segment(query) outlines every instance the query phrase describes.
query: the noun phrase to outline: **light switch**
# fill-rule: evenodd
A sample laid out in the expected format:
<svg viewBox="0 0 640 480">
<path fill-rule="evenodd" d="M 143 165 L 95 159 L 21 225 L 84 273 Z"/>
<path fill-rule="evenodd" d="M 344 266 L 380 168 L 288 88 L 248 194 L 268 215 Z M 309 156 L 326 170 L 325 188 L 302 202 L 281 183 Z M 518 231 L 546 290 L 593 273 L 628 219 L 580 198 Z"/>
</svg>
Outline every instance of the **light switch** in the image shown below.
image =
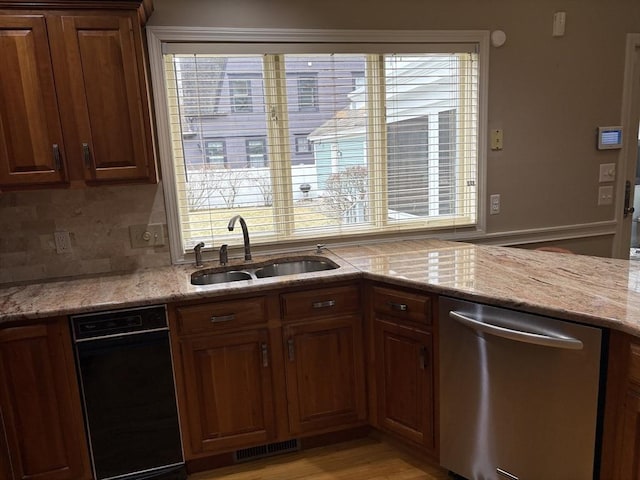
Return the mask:
<svg viewBox="0 0 640 480">
<path fill-rule="evenodd" d="M 498 151 L 503 149 L 503 130 L 501 129 L 494 129 L 492 130 L 491 131 L 491 150 Z"/>
<path fill-rule="evenodd" d="M 555 37 L 559 37 L 564 36 L 565 32 L 566 18 L 566 12 L 560 11 L 554 13 L 553 20 L 553 26 L 552 35 Z"/>
<path fill-rule="evenodd" d="M 613 163 L 608 163 L 606 164 L 600 164 L 599 171 L 599 183 L 611 182 L 615 182 L 616 165 Z"/>
</svg>

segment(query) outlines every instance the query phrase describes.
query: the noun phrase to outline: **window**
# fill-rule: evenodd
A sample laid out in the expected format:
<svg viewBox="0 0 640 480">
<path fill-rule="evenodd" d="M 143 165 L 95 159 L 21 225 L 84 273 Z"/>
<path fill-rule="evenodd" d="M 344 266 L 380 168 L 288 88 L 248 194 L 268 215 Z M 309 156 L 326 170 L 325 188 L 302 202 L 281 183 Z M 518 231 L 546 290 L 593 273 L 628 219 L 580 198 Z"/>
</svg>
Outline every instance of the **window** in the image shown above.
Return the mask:
<svg viewBox="0 0 640 480">
<path fill-rule="evenodd" d="M 258 138 L 256 139 L 246 139 L 247 165 L 250 167 L 267 167 L 267 155 L 266 138 Z"/>
<path fill-rule="evenodd" d="M 306 135 L 295 135 L 295 152 L 299 154 L 304 154 L 312 152 L 312 145 Z"/>
<path fill-rule="evenodd" d="M 347 44 L 319 40 L 317 31 L 305 42 L 305 34 L 277 35 L 260 40 L 261 32 L 250 37 L 256 43 L 243 43 L 243 33 L 211 32 L 212 42 L 200 37 L 184 44 L 167 37 L 154 60 L 154 82 L 164 86 L 164 97 L 158 100 L 160 138 L 169 138 L 161 144 L 161 158 L 166 175 L 166 202 L 176 223 L 170 227 L 173 259 L 180 259 L 199 241 L 234 244 L 241 241 L 225 228 L 231 215 L 241 214 L 250 226 L 252 243 L 267 246 L 293 242 L 312 243 L 337 239 L 425 234 L 435 231 L 474 230 L 481 228 L 477 186 L 483 162 L 480 146 L 486 127 L 484 106 L 486 97 L 486 55 L 489 36 L 482 32 L 448 32 L 446 40 L 435 34 L 405 34 L 394 44 L 394 35 L 382 42 L 386 32 L 358 43 L 351 34 Z M 226 168 L 199 173 L 197 153 L 180 133 L 189 112 L 183 106 L 197 110 L 200 99 L 197 86 L 190 82 L 188 90 L 180 81 L 183 62 L 195 63 L 204 60 L 222 69 L 215 74 L 217 84 L 229 84 L 229 102 L 247 115 L 220 115 L 192 119 L 192 131 L 214 136 L 224 145 L 207 143 L 206 157 L 219 160 L 222 154 Z M 151 40 L 159 41 L 151 26 Z M 458 36 L 460 43 L 445 43 Z M 225 104 L 224 97 L 213 104 Z M 203 105 L 213 103 L 206 97 Z"/>
<path fill-rule="evenodd" d="M 352 85 L 354 91 L 358 88 L 364 87 L 365 83 L 365 73 L 362 71 L 358 71 L 356 72 L 352 72 Z"/>
<path fill-rule="evenodd" d="M 311 110 L 318 110 L 318 80 L 316 76 L 302 76 L 297 78 L 297 88 L 298 108 L 300 111 Z"/>
<path fill-rule="evenodd" d="M 247 79 L 233 79 L 229 81 L 229 87 L 231 100 L 232 112 L 238 113 L 253 112 L 251 93 L 251 80 Z"/>
<path fill-rule="evenodd" d="M 206 141 L 205 146 L 205 155 L 206 163 L 221 166 L 225 166 L 227 162 L 226 157 L 226 148 L 224 140 L 214 140 L 212 141 Z"/>
</svg>

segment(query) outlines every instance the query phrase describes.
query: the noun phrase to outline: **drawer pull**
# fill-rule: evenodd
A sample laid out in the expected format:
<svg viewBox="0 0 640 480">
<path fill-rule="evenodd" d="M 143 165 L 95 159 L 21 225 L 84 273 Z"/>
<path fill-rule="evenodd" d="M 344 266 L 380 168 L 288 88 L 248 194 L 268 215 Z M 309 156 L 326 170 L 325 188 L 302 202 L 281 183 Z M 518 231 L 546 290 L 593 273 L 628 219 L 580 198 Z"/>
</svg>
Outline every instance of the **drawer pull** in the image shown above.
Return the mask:
<svg viewBox="0 0 640 480">
<path fill-rule="evenodd" d="M 327 300 L 329 301 L 313 302 L 312 304 L 312 308 L 316 309 L 333 307 L 337 304 L 335 300 Z"/>
<path fill-rule="evenodd" d="M 87 143 L 82 143 L 82 153 L 85 166 L 87 169 L 91 168 L 91 158 L 89 144 Z"/>
<path fill-rule="evenodd" d="M 408 311 L 408 305 L 406 304 L 401 303 L 389 302 L 388 304 L 392 310 L 401 311 Z"/>
<path fill-rule="evenodd" d="M 53 153 L 54 169 L 59 172 L 62 168 L 60 149 L 58 144 L 53 144 L 52 149 L 53 149 Z"/>
<path fill-rule="evenodd" d="M 425 345 L 420 347 L 419 358 L 419 365 L 421 370 L 425 370 L 426 364 L 426 349 Z"/>
<path fill-rule="evenodd" d="M 263 367 L 267 367 L 269 366 L 268 353 L 268 348 L 266 343 L 262 343 L 261 346 L 262 361 Z"/>
<path fill-rule="evenodd" d="M 211 322 L 214 323 L 218 323 L 231 321 L 235 320 L 235 315 L 233 314 L 229 314 L 231 315 L 217 316 L 212 316 L 211 318 Z"/>
<path fill-rule="evenodd" d="M 295 351 L 294 342 L 293 338 L 291 338 L 287 341 L 288 351 L 288 355 L 289 361 L 294 361 L 295 359 Z"/>
</svg>

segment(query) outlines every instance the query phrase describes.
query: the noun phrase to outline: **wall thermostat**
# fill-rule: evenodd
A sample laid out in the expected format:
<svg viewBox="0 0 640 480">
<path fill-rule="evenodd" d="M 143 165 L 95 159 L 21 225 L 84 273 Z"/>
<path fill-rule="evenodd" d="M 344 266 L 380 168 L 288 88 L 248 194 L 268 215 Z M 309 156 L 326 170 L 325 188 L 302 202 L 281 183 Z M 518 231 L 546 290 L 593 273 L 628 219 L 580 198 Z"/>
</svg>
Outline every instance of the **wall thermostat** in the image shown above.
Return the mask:
<svg viewBox="0 0 640 480">
<path fill-rule="evenodd" d="M 598 150 L 617 149 L 622 149 L 623 133 L 623 126 L 610 126 L 608 127 L 598 127 L 597 134 L 597 146 Z"/>
</svg>

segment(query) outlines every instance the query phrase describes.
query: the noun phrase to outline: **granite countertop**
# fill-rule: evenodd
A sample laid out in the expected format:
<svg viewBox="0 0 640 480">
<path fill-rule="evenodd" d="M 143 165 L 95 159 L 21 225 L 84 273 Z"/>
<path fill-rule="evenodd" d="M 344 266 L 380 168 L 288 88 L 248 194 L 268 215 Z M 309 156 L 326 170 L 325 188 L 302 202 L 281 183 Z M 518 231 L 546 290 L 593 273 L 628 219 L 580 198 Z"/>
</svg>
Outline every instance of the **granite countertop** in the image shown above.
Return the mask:
<svg viewBox="0 0 640 480">
<path fill-rule="evenodd" d="M 143 270 L 131 273 L 0 288 L 0 323 L 151 304 L 191 300 L 247 292 L 257 292 L 278 287 L 347 280 L 362 277 L 414 288 L 424 288 L 434 292 L 616 329 L 640 336 L 640 263 L 623 260 L 434 240 L 419 240 L 337 248 L 322 253 L 340 265 L 338 269 L 311 273 L 203 286 L 190 285 L 189 276 L 196 268 L 189 264 Z M 260 257 L 253 263 L 259 263 L 270 257 Z M 308 251 L 294 254 L 310 255 Z M 235 260 L 232 264 L 245 263 Z"/>
</svg>

